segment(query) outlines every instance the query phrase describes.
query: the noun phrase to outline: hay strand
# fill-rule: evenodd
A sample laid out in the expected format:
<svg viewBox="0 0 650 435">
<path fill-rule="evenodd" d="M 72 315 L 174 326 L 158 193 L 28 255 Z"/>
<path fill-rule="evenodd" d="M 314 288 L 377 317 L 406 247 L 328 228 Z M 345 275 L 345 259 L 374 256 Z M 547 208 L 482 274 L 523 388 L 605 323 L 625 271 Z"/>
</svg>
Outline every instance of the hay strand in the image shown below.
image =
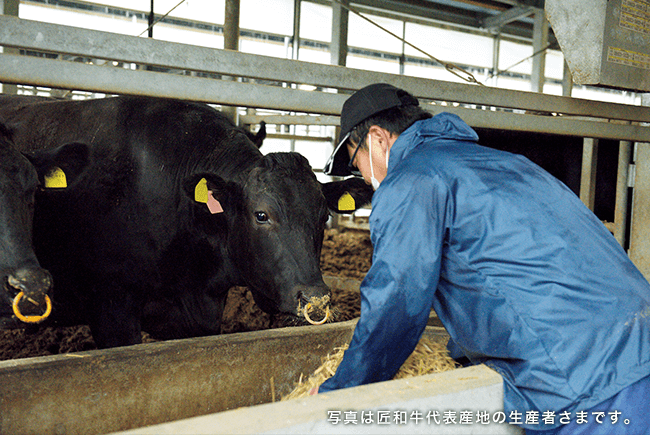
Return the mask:
<svg viewBox="0 0 650 435">
<path fill-rule="evenodd" d="M 431 340 L 427 338 L 422 338 L 418 343 L 412 354 L 406 360 L 393 379 L 400 379 L 453 370 L 459 366 L 449 355 L 445 344 Z M 281 400 L 289 400 L 308 396 L 311 390 L 320 386 L 321 384 L 334 375 L 348 347 L 347 343 L 346 345 L 335 348 L 333 354 L 329 354 L 324 358 L 321 366 L 314 371 L 315 372 L 304 381 L 302 373 L 298 384 L 291 393 L 281 398 Z"/>
</svg>

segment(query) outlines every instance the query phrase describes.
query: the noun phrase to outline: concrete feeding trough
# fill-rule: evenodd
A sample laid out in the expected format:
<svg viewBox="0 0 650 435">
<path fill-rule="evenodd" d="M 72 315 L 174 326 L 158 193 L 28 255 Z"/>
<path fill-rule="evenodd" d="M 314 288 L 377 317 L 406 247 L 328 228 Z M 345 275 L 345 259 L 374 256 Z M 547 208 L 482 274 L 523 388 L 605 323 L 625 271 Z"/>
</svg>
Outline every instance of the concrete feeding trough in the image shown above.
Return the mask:
<svg viewBox="0 0 650 435">
<path fill-rule="evenodd" d="M 502 394 L 501 377 L 483 365 L 432 375 L 396 380 L 347 389 L 310 397 L 243 408 L 235 410 L 122 432 L 121 435 L 206 434 L 380 434 L 390 433 L 401 434 L 523 434 L 520 428 L 506 424 L 482 424 L 475 421 L 477 411 L 485 411 L 491 416 L 501 410 Z M 472 424 L 460 422 L 462 413 L 469 415 Z M 445 420 L 443 413 L 453 412 L 453 422 Z M 438 415 L 429 414 L 437 411 Z"/>
<path fill-rule="evenodd" d="M 478 410 L 494 412 L 502 409 L 502 378 L 484 366 L 461 369 L 441 374 L 387 382 L 290 401 L 271 403 L 291 391 L 301 374 L 308 375 L 320 366 L 322 358 L 351 339 L 356 320 L 319 326 L 295 327 L 145 344 L 127 347 L 0 362 L 0 433 L 23 434 L 98 434 L 129 430 L 139 433 L 256 433 L 262 432 L 293 433 L 345 432 L 349 425 L 333 425 L 327 411 L 378 410 Z M 467 433 L 473 429 L 477 433 L 515 433 L 518 428 L 506 425 L 477 425 L 472 426 L 460 425 L 440 425 L 441 433 Z M 446 330 L 428 326 L 425 334 L 432 340 L 449 340 Z M 368 425 L 369 432 L 386 430 L 382 425 Z M 397 429 L 412 433 L 419 428 L 406 425 Z M 422 423 L 421 428 L 430 432 L 432 427 Z"/>
</svg>

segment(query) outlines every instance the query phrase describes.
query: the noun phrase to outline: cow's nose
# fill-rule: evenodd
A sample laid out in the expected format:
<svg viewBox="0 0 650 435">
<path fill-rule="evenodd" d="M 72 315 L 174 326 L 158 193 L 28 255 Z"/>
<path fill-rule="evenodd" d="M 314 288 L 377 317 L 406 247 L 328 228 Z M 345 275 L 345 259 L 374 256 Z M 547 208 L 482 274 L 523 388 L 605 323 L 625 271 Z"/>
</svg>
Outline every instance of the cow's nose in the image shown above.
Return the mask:
<svg viewBox="0 0 650 435">
<path fill-rule="evenodd" d="M 6 285 L 6 290 L 11 293 L 17 294 L 21 292 L 24 293 L 24 299 L 32 304 L 36 306 L 43 306 L 45 303 L 45 296 L 52 286 L 52 278 L 50 273 L 46 270 L 39 267 L 24 267 L 16 270 L 8 275 Z"/>
<path fill-rule="evenodd" d="M 297 301 L 303 306 L 315 299 L 326 297 L 329 299 L 331 292 L 329 288 L 323 283 L 322 285 L 312 286 L 298 286 L 296 293 Z"/>
<path fill-rule="evenodd" d="M 321 286 L 305 287 L 297 292 L 298 302 L 298 317 L 304 317 L 310 324 L 322 324 L 331 319 L 330 307 L 331 303 L 331 290 L 324 284 Z"/>
</svg>

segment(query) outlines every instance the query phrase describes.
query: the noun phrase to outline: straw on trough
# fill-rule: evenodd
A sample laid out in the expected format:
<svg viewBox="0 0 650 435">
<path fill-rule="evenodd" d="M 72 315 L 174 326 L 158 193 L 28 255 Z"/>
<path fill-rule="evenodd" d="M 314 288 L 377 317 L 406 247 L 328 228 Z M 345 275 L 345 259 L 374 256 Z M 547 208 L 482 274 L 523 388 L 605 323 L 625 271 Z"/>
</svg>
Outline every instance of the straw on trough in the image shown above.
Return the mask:
<svg viewBox="0 0 650 435">
<path fill-rule="evenodd" d="M 445 344 L 423 337 L 418 343 L 413 352 L 401 367 L 393 379 L 399 379 L 452 370 L 460 366 L 450 357 Z M 302 375 L 297 385 L 292 392 L 282 398 L 282 400 L 287 400 L 299 398 L 307 396 L 311 390 L 319 386 L 329 378 L 334 375 L 343 357 L 344 353 L 348 346 L 348 344 L 334 349 L 334 353 L 324 358 L 323 363 L 307 380 L 303 382 Z"/>
</svg>

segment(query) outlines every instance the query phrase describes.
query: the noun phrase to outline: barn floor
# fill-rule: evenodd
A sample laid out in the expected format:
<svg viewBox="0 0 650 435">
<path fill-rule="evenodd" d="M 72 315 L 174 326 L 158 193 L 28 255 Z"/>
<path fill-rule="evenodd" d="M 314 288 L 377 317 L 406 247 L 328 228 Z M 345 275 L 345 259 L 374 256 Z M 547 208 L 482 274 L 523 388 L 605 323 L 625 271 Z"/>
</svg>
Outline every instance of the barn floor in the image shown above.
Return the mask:
<svg viewBox="0 0 650 435">
<path fill-rule="evenodd" d="M 5 360 L 68 353 L 97 349 L 87 326 L 74 327 L 21 329 L 0 331 L 0 360 Z M 327 230 L 321 256 L 321 267 L 323 274 L 343 278 L 362 279 L 370 267 L 372 255 L 372 249 L 368 232 L 353 230 Z M 246 288 L 236 287 L 230 290 L 224 314 L 222 329 L 223 334 L 268 329 L 287 326 L 287 319 L 279 316 L 272 316 L 263 312 L 256 306 L 250 293 Z M 336 322 L 349 320 L 359 316 L 361 302 L 357 291 L 334 287 L 332 299 L 333 310 Z M 143 342 L 155 341 L 143 332 Z"/>
</svg>

